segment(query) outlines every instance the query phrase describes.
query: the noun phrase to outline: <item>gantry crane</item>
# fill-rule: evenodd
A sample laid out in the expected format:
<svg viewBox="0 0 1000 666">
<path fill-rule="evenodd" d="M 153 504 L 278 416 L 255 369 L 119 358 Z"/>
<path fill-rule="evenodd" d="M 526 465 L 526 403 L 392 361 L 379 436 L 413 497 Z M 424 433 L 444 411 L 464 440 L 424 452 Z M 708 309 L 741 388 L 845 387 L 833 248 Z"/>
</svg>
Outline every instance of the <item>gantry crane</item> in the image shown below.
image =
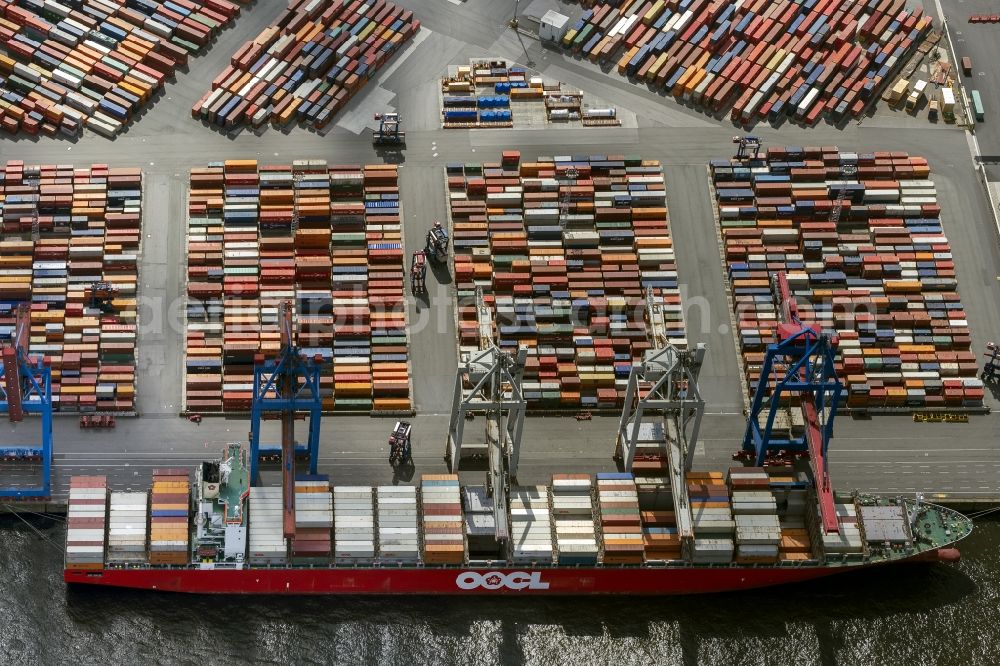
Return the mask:
<svg viewBox="0 0 1000 666">
<path fill-rule="evenodd" d="M 405 144 L 405 132 L 400 129 L 401 119 L 398 113 L 395 112 L 375 113 L 373 119 L 379 121 L 379 129 L 372 129 L 372 141 L 374 146 L 387 145 L 401 145 Z"/>
<path fill-rule="evenodd" d="M 761 141 L 759 137 L 753 136 L 745 136 L 741 137 L 737 136 L 732 138 L 733 144 L 738 144 L 738 147 L 735 159 L 742 161 L 753 159 L 758 160 L 761 146 Z M 752 149 L 752 155 L 748 154 Z"/>
<path fill-rule="evenodd" d="M 0 487 L 0 497 L 17 499 L 28 498 L 48 498 L 51 490 L 52 427 L 51 370 L 46 359 L 29 356 L 30 309 L 26 303 L 17 306 L 12 338 L 9 344 L 0 347 L 0 412 L 6 411 L 11 423 L 23 422 L 24 414 L 40 414 L 42 430 L 40 445 L 21 446 L 8 444 L 0 448 L 0 458 L 13 461 L 41 462 L 41 485 L 34 486 Z"/>
<path fill-rule="evenodd" d="M 646 298 L 646 320 L 650 331 L 652 347 L 645 352 L 642 363 L 632 365 L 617 436 L 616 457 L 620 459 L 624 470 L 631 473 L 636 456 L 651 455 L 666 458 L 678 533 L 684 549 L 689 549 L 694 538 L 692 514 L 687 491 L 686 473 L 691 470 L 705 404 L 700 395 L 698 379 L 707 348 L 701 342 L 692 350 L 680 350 L 668 340 L 662 304 L 648 291 Z"/>
<path fill-rule="evenodd" d="M 297 447 L 294 437 L 294 424 L 296 413 L 307 412 L 309 416 L 308 462 L 310 474 L 316 474 L 317 470 L 320 426 L 322 413 L 322 400 L 320 390 L 320 377 L 321 361 L 320 357 L 304 358 L 294 341 L 293 331 L 292 304 L 286 301 L 279 304 L 279 318 L 281 349 L 276 359 L 266 360 L 260 355 L 255 358 L 250 440 L 250 477 L 254 485 L 259 484 L 259 460 L 262 455 L 269 456 L 280 451 L 282 472 L 284 537 L 293 538 L 295 530 L 295 462 Z M 281 422 L 281 447 L 260 445 L 261 422 L 269 414 L 277 414 Z"/>
<path fill-rule="evenodd" d="M 843 207 L 847 194 L 848 179 L 856 175 L 858 168 L 856 163 L 844 163 L 841 168 L 842 181 L 837 187 L 837 192 L 831 212 L 829 220 L 835 225 L 839 222 L 842 212 Z"/>
<path fill-rule="evenodd" d="M 802 322 L 785 274 L 777 273 L 773 281 L 773 289 L 782 315 L 777 331 L 778 342 L 768 345 L 759 380 L 753 395 L 742 450 L 753 458 L 757 466 L 763 465 L 770 454 L 808 454 L 824 532 L 833 534 L 839 530 L 827 461 L 828 447 L 833 434 L 833 425 L 843 387 L 836 374 L 835 363 L 836 338 L 823 334 L 817 325 L 807 325 Z M 804 423 L 804 435 L 795 438 L 790 432 L 786 439 L 772 435 L 776 416 L 782 407 L 782 398 L 797 395 Z M 770 397 L 766 396 L 773 371 L 781 369 L 784 373 L 771 388 Z M 767 409 L 765 425 L 761 425 L 760 416 Z"/>
<path fill-rule="evenodd" d="M 489 463 L 489 490 L 494 500 L 494 512 L 497 540 L 509 540 L 509 528 L 507 514 L 507 495 L 511 482 L 516 482 L 524 418 L 527 404 L 522 392 L 522 378 L 527 355 L 527 349 L 519 348 L 515 355 L 501 350 L 493 336 L 493 318 L 481 288 L 476 289 L 479 349 L 465 357 L 457 372 L 450 420 L 446 456 L 453 474 L 458 472 L 463 452 L 465 421 L 476 412 L 486 412 L 486 444 Z M 470 389 L 465 388 L 466 379 L 471 385 Z"/>
</svg>

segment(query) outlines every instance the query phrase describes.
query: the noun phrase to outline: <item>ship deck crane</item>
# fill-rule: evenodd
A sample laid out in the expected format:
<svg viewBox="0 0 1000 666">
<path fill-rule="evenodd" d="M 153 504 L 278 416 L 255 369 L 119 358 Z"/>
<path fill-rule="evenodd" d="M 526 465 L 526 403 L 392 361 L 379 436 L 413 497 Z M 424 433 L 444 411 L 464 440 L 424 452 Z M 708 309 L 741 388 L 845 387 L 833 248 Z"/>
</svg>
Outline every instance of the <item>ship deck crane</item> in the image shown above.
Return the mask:
<svg viewBox="0 0 1000 666">
<path fill-rule="evenodd" d="M 292 303 L 285 301 L 279 305 L 279 323 L 281 338 L 281 351 L 276 359 L 266 360 L 260 355 L 255 359 L 250 441 L 250 479 L 255 486 L 259 481 L 259 460 L 262 455 L 270 455 L 273 448 L 260 445 L 261 423 L 268 414 L 278 414 L 281 421 L 281 435 L 280 452 L 282 472 L 284 537 L 291 538 L 295 534 L 295 469 L 296 445 L 294 437 L 294 420 L 297 412 L 307 412 L 309 416 L 308 463 L 310 474 L 316 474 L 322 406 L 320 387 L 320 375 L 321 361 L 320 357 L 304 358 L 293 339 Z"/>
<path fill-rule="evenodd" d="M 502 351 L 493 337 L 493 317 L 480 287 L 476 289 L 479 349 L 469 354 L 460 365 L 457 373 L 450 421 L 446 456 L 452 473 L 457 473 L 462 459 L 466 420 L 476 412 L 485 412 L 487 418 L 486 435 L 489 463 L 489 489 L 494 501 L 494 513 L 497 540 L 507 541 L 510 537 L 507 494 L 512 481 L 516 482 L 524 419 L 527 403 L 520 389 L 528 350 L 521 348 L 514 354 Z M 464 388 L 466 378 L 471 385 L 471 389 Z"/>
<path fill-rule="evenodd" d="M 759 380 L 753 395 L 742 450 L 753 457 L 758 466 L 763 465 L 769 454 L 779 452 L 808 454 L 820 512 L 822 530 L 827 533 L 836 533 L 839 529 L 827 460 L 828 447 L 833 433 L 833 425 L 843 387 L 836 375 L 835 362 L 836 338 L 823 334 L 818 326 L 804 324 L 801 320 L 785 274 L 779 272 L 774 279 L 774 291 L 781 310 L 781 321 L 778 326 L 778 342 L 768 345 Z M 786 439 L 772 435 L 776 417 L 781 408 L 782 398 L 790 394 L 797 395 L 804 422 L 804 434 L 797 438 L 790 433 Z M 765 397 L 773 371 L 783 367 L 785 374 L 776 381 L 769 397 Z M 761 425 L 760 416 L 767 409 L 765 425 Z"/>
<path fill-rule="evenodd" d="M 6 411 L 11 423 L 22 422 L 25 414 L 40 414 L 42 431 L 40 445 L 4 445 L 0 450 L 0 458 L 17 461 L 41 462 L 41 484 L 34 486 L 0 487 L 0 497 L 17 499 L 26 498 L 48 498 L 51 491 L 52 430 L 51 370 L 46 359 L 30 356 L 28 352 L 30 324 L 30 310 L 27 304 L 17 306 L 12 339 L 8 345 L 0 346 L 0 412 Z"/>
<path fill-rule="evenodd" d="M 690 548 L 694 536 L 692 515 L 687 489 L 686 475 L 691 469 L 705 406 L 698 387 L 698 378 L 707 348 L 701 342 L 692 350 L 680 350 L 668 340 L 662 304 L 650 293 L 646 295 L 646 318 L 651 334 L 652 348 L 645 353 L 642 363 L 633 365 L 627 386 L 623 411 L 618 428 L 616 453 L 625 471 L 632 473 L 635 459 L 643 455 L 639 449 L 664 447 L 677 527 L 683 548 Z"/>
</svg>

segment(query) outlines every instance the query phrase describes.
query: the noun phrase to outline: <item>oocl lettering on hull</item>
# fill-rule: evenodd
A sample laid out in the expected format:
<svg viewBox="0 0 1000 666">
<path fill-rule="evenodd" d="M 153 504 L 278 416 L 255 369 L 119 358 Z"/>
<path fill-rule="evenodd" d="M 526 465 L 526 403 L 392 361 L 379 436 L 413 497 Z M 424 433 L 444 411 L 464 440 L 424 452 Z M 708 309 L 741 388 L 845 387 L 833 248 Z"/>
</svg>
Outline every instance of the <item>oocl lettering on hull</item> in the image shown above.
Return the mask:
<svg viewBox="0 0 1000 666">
<path fill-rule="evenodd" d="M 459 574 L 456 580 L 456 584 L 460 589 L 467 590 L 483 589 L 488 590 L 498 590 L 505 589 L 515 591 L 526 590 L 549 590 L 549 583 L 542 581 L 542 572 L 521 572 L 517 571 L 508 573 L 494 571 L 482 572 L 468 571 Z"/>
</svg>

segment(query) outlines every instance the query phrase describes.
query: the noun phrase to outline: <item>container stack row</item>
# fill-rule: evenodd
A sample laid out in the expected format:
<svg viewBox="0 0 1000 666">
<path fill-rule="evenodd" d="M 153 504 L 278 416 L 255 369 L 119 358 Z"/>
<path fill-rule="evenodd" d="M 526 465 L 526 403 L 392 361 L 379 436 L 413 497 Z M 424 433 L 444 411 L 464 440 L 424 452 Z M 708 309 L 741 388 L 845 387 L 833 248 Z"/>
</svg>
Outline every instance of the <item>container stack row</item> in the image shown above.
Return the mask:
<svg viewBox="0 0 1000 666">
<path fill-rule="evenodd" d="M 583 565 L 592 566 L 597 564 L 599 551 L 594 521 L 593 488 L 591 477 L 585 474 L 554 474 L 552 478 L 551 493 L 551 505 L 556 541 L 556 553 L 559 565 Z"/>
<path fill-rule="evenodd" d="M 279 349 L 278 309 L 282 301 L 292 302 L 297 342 L 305 354 L 322 359 L 320 391 L 325 411 L 405 411 L 411 408 L 401 221 L 396 165 L 330 166 L 323 160 L 300 160 L 289 166 L 259 166 L 254 160 L 231 160 L 192 171 L 189 203 L 187 341 L 185 408 L 203 413 L 248 410 L 252 399 L 253 359 L 259 353 L 274 356 Z"/>
<path fill-rule="evenodd" d="M 838 534 L 822 534 L 823 551 L 828 556 L 862 555 L 864 548 L 856 506 L 853 502 L 837 502 L 835 506 L 839 527 Z"/>
<path fill-rule="evenodd" d="M 421 477 L 420 489 L 423 537 L 423 561 L 428 564 L 462 564 L 465 559 L 464 526 L 458 475 L 448 474 L 426 474 Z"/>
<path fill-rule="evenodd" d="M 549 503 L 549 489 L 545 486 L 516 486 L 510 490 L 510 522 L 512 561 L 516 564 L 550 564 L 554 562 L 554 556 L 551 509 Z"/>
<path fill-rule="evenodd" d="M 295 481 L 295 534 L 291 546 L 293 562 L 306 564 L 315 562 L 322 563 L 329 562 L 331 551 L 331 530 L 333 526 L 333 497 L 330 490 L 329 478 L 325 475 L 299 476 Z"/>
<path fill-rule="evenodd" d="M 249 547 L 248 560 L 251 565 L 282 565 L 288 563 L 288 546 L 284 536 L 282 492 L 282 487 L 251 486 L 249 493 L 249 510 L 248 537 Z"/>
<path fill-rule="evenodd" d="M 784 502 L 785 508 L 780 517 L 781 537 L 779 552 L 779 559 L 786 561 L 802 561 L 812 559 L 813 555 L 813 550 L 806 520 L 806 513 L 809 507 L 808 492 L 803 489 L 792 489 L 784 492 Z"/>
<path fill-rule="evenodd" d="M 694 537 L 692 557 L 695 563 L 727 563 L 732 561 L 734 552 L 733 536 L 735 528 L 730 493 L 722 473 L 717 472 L 699 473 L 687 473 L 688 493 L 692 514 Z"/>
<path fill-rule="evenodd" d="M 383 563 L 417 563 L 420 559 L 420 545 L 418 529 L 418 504 L 415 486 L 378 486 L 377 491 L 378 551 L 379 560 Z"/>
<path fill-rule="evenodd" d="M 240 5 L 226 0 L 181 0 L 174 2 L 135 0 L 125 3 L 109 3 L 96 0 L 57 2 L 53 0 L 24 2 L 0 1 L 0 127 L 12 134 L 22 130 L 29 134 L 78 136 L 85 126 L 105 136 L 113 137 L 163 86 L 165 80 L 172 78 L 177 67 L 185 65 L 189 54 L 196 53 L 237 16 Z"/>
<path fill-rule="evenodd" d="M 767 344 L 776 341 L 778 306 L 772 293 L 771 275 L 784 271 L 803 320 L 839 338 L 837 375 L 845 382 L 847 406 L 878 409 L 964 408 L 981 406 L 985 394 L 966 316 L 958 291 L 955 261 L 941 221 L 942 212 L 926 159 L 897 152 L 845 153 L 835 147 L 771 148 L 760 165 L 748 166 L 727 160 L 713 161 L 712 170 L 728 275 L 733 295 L 744 367 L 752 389 L 757 383 Z"/>
<path fill-rule="evenodd" d="M 148 494 L 144 492 L 113 492 L 110 496 L 110 505 L 108 529 L 108 542 L 106 558 L 108 564 L 144 563 L 147 559 Z"/>
<path fill-rule="evenodd" d="M 149 557 L 149 564 L 187 564 L 190 560 L 189 540 L 190 496 L 189 476 L 187 469 L 154 470 L 151 495 Z"/>
<path fill-rule="evenodd" d="M 73 476 L 70 481 L 67 516 L 67 531 L 65 565 L 67 569 L 86 570 L 101 570 L 104 566 L 106 539 L 108 489 L 106 476 Z"/>
<path fill-rule="evenodd" d="M 334 540 L 335 556 L 338 561 L 361 562 L 369 562 L 375 558 L 375 525 L 374 488 L 367 486 L 334 486 Z"/>
<path fill-rule="evenodd" d="M 494 499 L 488 494 L 486 486 L 463 486 L 462 491 L 462 505 L 465 528 L 465 537 L 469 560 L 486 560 L 501 559 L 506 556 L 501 552 L 496 533 L 495 504 Z"/>
<path fill-rule="evenodd" d="M 642 530 L 645 561 L 668 560 L 675 560 L 682 558 L 682 546 L 676 524 L 671 488 L 667 480 L 650 477 L 636 477 L 636 484 Z"/>
<path fill-rule="evenodd" d="M 799 2 L 791 0 L 753 0 L 721 6 L 708 0 L 625 0 L 621 2 L 597 2 L 574 23 L 561 39 L 562 46 L 595 62 L 611 63 L 621 75 L 664 91 L 681 100 L 716 114 L 730 108 L 733 120 L 746 123 L 790 117 L 810 125 L 825 117 L 835 121 L 860 115 L 902 69 L 934 25 L 922 9 L 907 10 L 905 0 L 842 0 Z"/>
<path fill-rule="evenodd" d="M 476 287 L 483 288 L 487 303 L 494 311 L 498 337 L 505 348 L 527 347 L 529 351 L 522 388 L 530 406 L 549 409 L 614 408 L 621 405 L 631 367 L 650 345 L 644 315 L 646 294 L 663 307 L 668 340 L 682 348 L 686 343 L 674 253 L 668 222 L 663 174 L 659 162 L 618 155 L 545 158 L 522 163 L 518 151 L 505 151 L 500 163 L 447 166 L 459 308 L 459 343 L 463 352 L 478 348 L 478 330 L 474 301 Z"/>
<path fill-rule="evenodd" d="M 598 473 L 597 478 L 597 494 L 603 543 L 602 560 L 603 564 L 643 564 L 645 542 L 639 506 L 638 492 L 633 475 L 626 473 Z"/>
<path fill-rule="evenodd" d="M 740 563 L 774 563 L 778 558 L 782 535 L 776 499 L 770 489 L 770 478 L 763 468 L 740 467 L 730 468 L 728 476 L 728 486 L 730 490 L 736 529 L 736 561 Z"/>
<path fill-rule="evenodd" d="M 22 161 L 9 161 L 0 176 L 0 343 L 8 342 L 13 333 L 17 305 L 29 302 L 31 325 L 29 352 L 47 357 L 51 361 L 53 407 L 60 412 L 134 412 L 136 383 L 135 377 L 137 260 L 141 237 L 142 178 L 140 169 L 122 168 L 25 165 Z"/>
<path fill-rule="evenodd" d="M 192 107 L 192 116 L 227 128 L 243 125 L 259 127 L 268 122 L 281 126 L 294 120 L 323 128 L 365 84 L 419 29 L 420 23 L 411 12 L 385 0 L 360 0 L 348 3 L 341 0 L 291 0 L 276 19 L 253 39 L 244 43 L 232 56 L 229 65 L 213 80 L 211 89 Z"/>
</svg>

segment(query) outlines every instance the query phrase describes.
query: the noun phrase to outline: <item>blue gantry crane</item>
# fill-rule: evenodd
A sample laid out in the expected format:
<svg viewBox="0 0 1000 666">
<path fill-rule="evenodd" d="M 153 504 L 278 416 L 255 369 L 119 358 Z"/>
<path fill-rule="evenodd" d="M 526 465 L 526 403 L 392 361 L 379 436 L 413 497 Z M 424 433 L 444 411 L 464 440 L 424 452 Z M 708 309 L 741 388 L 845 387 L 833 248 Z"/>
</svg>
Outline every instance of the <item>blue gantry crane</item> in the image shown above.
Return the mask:
<svg viewBox="0 0 1000 666">
<path fill-rule="evenodd" d="M 256 486 L 259 482 L 259 463 L 261 456 L 270 457 L 280 455 L 283 479 L 284 536 L 288 538 L 294 537 L 295 463 L 298 447 L 294 439 L 294 424 L 297 412 L 307 412 L 309 420 L 309 437 L 305 452 L 308 457 L 309 473 L 315 475 L 317 471 L 319 439 L 322 411 L 322 400 L 320 390 L 320 377 L 321 361 L 319 357 L 305 358 L 295 343 L 292 328 L 292 303 L 283 301 L 279 306 L 279 320 L 281 339 L 281 349 L 276 359 L 266 360 L 261 356 L 255 359 L 250 441 L 250 481 Z M 281 445 L 262 445 L 260 441 L 261 422 L 272 415 L 281 420 Z"/>
<path fill-rule="evenodd" d="M 27 303 L 17 306 L 12 339 L 9 344 L 0 347 L 0 412 L 7 412 L 10 422 L 22 422 L 25 414 L 38 414 L 41 418 L 42 431 L 40 444 L 26 445 L 4 445 L 0 450 L 0 458 L 7 461 L 41 462 L 41 485 L 32 486 L 0 487 L 0 498 L 15 499 L 40 499 L 49 497 L 51 490 L 52 430 L 51 370 L 44 359 L 30 356 L 28 352 L 28 341 L 30 326 L 30 312 Z"/>
<path fill-rule="evenodd" d="M 774 278 L 774 293 L 780 307 L 782 318 L 778 326 L 778 342 L 768 345 L 759 380 L 752 399 L 742 450 L 753 457 L 756 465 L 762 466 L 770 454 L 807 454 L 811 464 L 823 531 L 829 533 L 837 532 L 839 528 L 827 462 L 828 447 L 833 435 L 833 425 L 843 388 L 836 374 L 835 363 L 836 339 L 822 333 L 818 326 L 803 324 L 784 273 L 778 273 Z M 804 423 L 803 435 L 796 437 L 790 431 L 786 438 L 772 435 L 776 417 L 786 397 L 797 396 Z M 772 373 L 777 369 L 784 371 L 771 388 L 770 396 L 765 395 L 771 382 Z M 760 416 L 766 409 L 766 420 L 762 426 Z"/>
</svg>

